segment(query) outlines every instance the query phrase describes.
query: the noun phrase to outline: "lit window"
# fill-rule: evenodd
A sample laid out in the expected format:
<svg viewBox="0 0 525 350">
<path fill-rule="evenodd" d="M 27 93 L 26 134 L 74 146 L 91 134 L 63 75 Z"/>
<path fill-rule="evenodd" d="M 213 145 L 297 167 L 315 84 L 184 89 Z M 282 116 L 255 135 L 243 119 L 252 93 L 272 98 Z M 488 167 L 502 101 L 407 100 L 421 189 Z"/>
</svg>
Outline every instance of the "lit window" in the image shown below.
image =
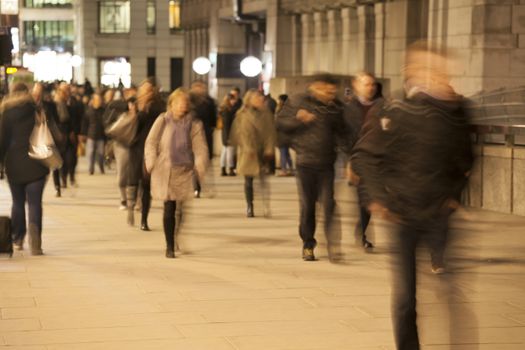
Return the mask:
<svg viewBox="0 0 525 350">
<path fill-rule="evenodd" d="M 25 0 L 24 3 L 24 7 L 31 8 L 37 8 L 56 7 L 72 7 L 72 0 Z"/>
<path fill-rule="evenodd" d="M 181 7 L 180 0 L 170 0 L 169 3 L 169 26 L 171 31 L 179 31 L 181 28 Z"/>
<path fill-rule="evenodd" d="M 156 4 L 155 0 L 148 0 L 146 6 L 146 15 L 147 33 L 150 34 L 155 34 L 156 30 Z"/>
<path fill-rule="evenodd" d="M 122 84 L 126 87 L 130 87 L 131 83 L 131 66 L 129 62 L 126 58 L 115 58 L 111 59 L 100 59 L 100 70 L 101 74 L 100 79 L 100 83 L 105 86 L 113 87 L 117 87 Z"/>
<path fill-rule="evenodd" d="M 130 0 L 101 0 L 99 3 L 99 32 L 103 34 L 129 33 L 130 29 Z"/>
</svg>

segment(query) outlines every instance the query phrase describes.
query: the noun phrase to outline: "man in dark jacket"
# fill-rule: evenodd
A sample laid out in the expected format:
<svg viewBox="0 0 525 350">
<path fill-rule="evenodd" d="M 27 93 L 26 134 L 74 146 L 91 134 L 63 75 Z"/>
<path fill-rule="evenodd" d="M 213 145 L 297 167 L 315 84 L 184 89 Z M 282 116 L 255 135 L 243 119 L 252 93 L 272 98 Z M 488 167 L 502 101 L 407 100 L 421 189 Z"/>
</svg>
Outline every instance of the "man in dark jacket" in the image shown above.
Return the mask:
<svg viewBox="0 0 525 350">
<path fill-rule="evenodd" d="M 361 131 L 362 135 L 354 148 L 351 160 L 353 170 L 359 178 L 359 182 L 367 196 L 364 200 L 373 214 L 378 214 L 397 224 L 398 229 L 392 234 L 394 244 L 392 313 L 396 345 L 398 350 L 415 350 L 420 349 L 416 322 L 416 249 L 421 242 L 430 245 L 433 252 L 432 264 L 439 263 L 445 248 L 449 216 L 459 204 L 459 198 L 471 169 L 473 158 L 468 129 L 468 122 L 464 107 L 464 101 L 449 85 L 446 70 L 446 58 L 436 52 L 427 51 L 426 47 L 417 46 L 408 50 L 405 72 L 405 84 L 406 98 L 386 104 L 377 114 L 369 118 Z"/>
<path fill-rule="evenodd" d="M 213 133 L 216 126 L 217 114 L 217 107 L 215 101 L 209 96 L 207 84 L 202 81 L 198 80 L 193 82 L 191 86 L 190 95 L 191 103 L 195 117 L 202 121 L 206 138 L 206 140 L 209 152 L 209 158 L 212 159 L 213 155 Z M 201 186 L 196 176 L 194 182 L 195 197 L 200 197 Z"/>
<path fill-rule="evenodd" d="M 355 145 L 358 139 L 360 131 L 370 110 L 376 106 L 381 105 L 383 101 L 382 97 L 376 97 L 376 83 L 375 78 L 371 73 L 361 72 L 356 75 L 352 83 L 353 91 L 353 95 L 345 105 L 344 119 L 349 131 L 349 141 L 351 146 Z M 361 243 L 364 248 L 368 250 L 373 248 L 373 244 L 367 239 L 366 232 L 370 219 L 370 214 L 363 202 L 362 197 L 364 196 L 362 186 L 357 186 L 358 201 L 359 209 L 359 219 L 358 228 L 356 231 L 356 238 L 360 233 L 361 239 Z"/>
<path fill-rule="evenodd" d="M 331 75 L 320 75 L 315 77 L 313 82 L 309 85 L 308 93 L 294 96 L 288 100 L 278 115 L 276 121 L 276 126 L 283 139 L 288 139 L 291 146 L 297 153 L 297 178 L 300 201 L 300 221 L 299 232 L 303 242 L 303 249 L 302 254 L 305 261 L 315 261 L 314 249 L 317 243 L 314 237 L 315 231 L 316 201 L 320 200 L 323 204 L 325 220 L 325 232 L 328 241 L 330 258 L 336 259 L 337 255 L 332 255 L 340 240 L 336 230 L 332 230 L 332 219 L 335 207 L 334 192 L 334 165 L 337 155 L 336 148 L 341 145 L 346 151 L 345 142 L 345 126 L 342 115 L 343 111 L 343 104 L 336 98 L 337 88 L 337 82 Z"/>
</svg>

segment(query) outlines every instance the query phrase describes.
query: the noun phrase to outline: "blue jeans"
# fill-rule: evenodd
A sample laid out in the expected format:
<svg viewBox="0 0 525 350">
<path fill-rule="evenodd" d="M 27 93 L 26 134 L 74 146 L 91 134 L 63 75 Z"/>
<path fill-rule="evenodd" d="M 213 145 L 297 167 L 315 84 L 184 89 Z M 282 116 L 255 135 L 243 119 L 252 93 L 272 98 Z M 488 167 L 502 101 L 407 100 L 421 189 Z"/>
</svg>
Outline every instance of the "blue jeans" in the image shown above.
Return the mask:
<svg viewBox="0 0 525 350">
<path fill-rule="evenodd" d="M 28 209 L 28 220 L 29 228 L 36 231 L 30 233 L 41 236 L 42 226 L 42 197 L 46 181 L 46 177 L 44 177 L 28 184 L 19 184 L 9 183 L 12 196 L 12 213 L 11 211 L 12 229 L 13 241 L 16 243 L 22 243 L 27 232 L 25 206 L 27 199 Z"/>
<path fill-rule="evenodd" d="M 88 159 L 89 163 L 89 173 L 93 175 L 94 171 L 95 161 L 98 160 L 99 167 L 101 173 L 104 173 L 104 150 L 105 140 L 95 140 L 88 137 L 86 145 L 86 155 Z"/>
<path fill-rule="evenodd" d="M 293 166 L 291 156 L 289 151 L 289 147 L 279 147 L 280 155 L 280 162 L 281 170 L 283 171 L 288 170 L 292 170 Z"/>
</svg>

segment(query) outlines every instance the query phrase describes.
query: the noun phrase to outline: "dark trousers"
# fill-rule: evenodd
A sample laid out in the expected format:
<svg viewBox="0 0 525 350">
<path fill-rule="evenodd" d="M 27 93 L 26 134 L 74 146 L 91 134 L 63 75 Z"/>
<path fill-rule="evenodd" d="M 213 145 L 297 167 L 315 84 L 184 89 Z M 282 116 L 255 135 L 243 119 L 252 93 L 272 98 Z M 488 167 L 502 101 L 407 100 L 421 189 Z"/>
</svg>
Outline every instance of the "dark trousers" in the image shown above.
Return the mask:
<svg viewBox="0 0 525 350">
<path fill-rule="evenodd" d="M 163 225 L 166 242 L 167 250 L 174 251 L 175 247 L 175 243 L 176 211 L 176 201 L 164 201 L 163 220 Z"/>
<path fill-rule="evenodd" d="M 425 244 L 430 248 L 433 259 L 438 256 L 442 258 L 445 249 L 448 227 L 448 217 L 424 224 L 412 225 L 401 225 L 399 229 L 393 236 L 394 252 L 392 264 L 393 277 L 392 298 L 392 315 L 396 349 L 401 350 L 420 350 L 418 332 L 416 321 L 417 317 L 416 310 L 416 249 L 421 244 Z"/>
<path fill-rule="evenodd" d="M 142 187 L 142 195 L 141 200 L 142 207 L 141 211 L 142 217 L 141 222 L 143 223 L 147 222 L 147 220 L 151 204 L 151 196 L 150 179 L 149 175 L 145 173 L 144 164 L 144 156 L 143 147 L 135 145 L 130 150 L 129 156 L 128 177 L 128 187 L 135 187 L 135 196 L 139 183 Z M 132 198 L 132 202 L 136 200 L 136 198 Z"/>
<path fill-rule="evenodd" d="M 359 232 L 361 235 L 361 242 L 364 244 L 367 240 L 366 231 L 370 221 L 371 217 L 371 215 L 366 206 L 363 200 L 363 189 L 359 187 L 358 187 L 357 191 L 359 211 L 359 228 L 361 232 Z"/>
<path fill-rule="evenodd" d="M 78 160 L 77 153 L 77 145 L 69 144 L 66 149 L 62 155 L 63 159 L 63 165 L 61 169 L 61 175 L 63 187 L 67 187 L 67 182 L 68 176 L 71 184 L 74 184 L 76 180 L 75 178 L 76 168 Z"/>
<path fill-rule="evenodd" d="M 293 166 L 291 157 L 289 149 L 289 147 L 279 147 L 280 155 L 280 166 L 282 171 L 288 170 L 292 170 Z"/>
<path fill-rule="evenodd" d="M 303 243 L 303 248 L 313 248 L 317 245 L 314 237 L 316 226 L 316 203 L 319 199 L 321 203 L 324 211 L 325 234 L 329 240 L 335 206 L 334 193 L 334 169 L 314 169 L 297 166 L 297 183 L 300 202 L 300 220 L 299 233 Z"/>
<path fill-rule="evenodd" d="M 27 184 L 19 184 L 9 183 L 12 197 L 12 210 L 11 214 L 13 242 L 22 242 L 24 239 L 27 231 L 25 205 L 27 200 L 28 208 L 28 223 L 30 228 L 34 228 L 35 232 L 31 233 L 40 236 L 42 229 L 42 197 L 46 181 L 46 177 Z"/>
</svg>

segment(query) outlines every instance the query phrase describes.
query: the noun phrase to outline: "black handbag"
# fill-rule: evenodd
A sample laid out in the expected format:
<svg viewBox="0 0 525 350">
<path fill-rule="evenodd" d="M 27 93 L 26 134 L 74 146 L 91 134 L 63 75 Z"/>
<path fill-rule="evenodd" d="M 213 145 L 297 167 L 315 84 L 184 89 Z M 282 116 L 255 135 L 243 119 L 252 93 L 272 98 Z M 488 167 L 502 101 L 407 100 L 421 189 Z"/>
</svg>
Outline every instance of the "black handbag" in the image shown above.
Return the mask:
<svg viewBox="0 0 525 350">
<path fill-rule="evenodd" d="M 4 216 L 0 216 L 0 254 L 7 254 L 11 257 L 13 254 L 13 245 L 11 231 L 11 221 L 9 217 Z"/>
</svg>

